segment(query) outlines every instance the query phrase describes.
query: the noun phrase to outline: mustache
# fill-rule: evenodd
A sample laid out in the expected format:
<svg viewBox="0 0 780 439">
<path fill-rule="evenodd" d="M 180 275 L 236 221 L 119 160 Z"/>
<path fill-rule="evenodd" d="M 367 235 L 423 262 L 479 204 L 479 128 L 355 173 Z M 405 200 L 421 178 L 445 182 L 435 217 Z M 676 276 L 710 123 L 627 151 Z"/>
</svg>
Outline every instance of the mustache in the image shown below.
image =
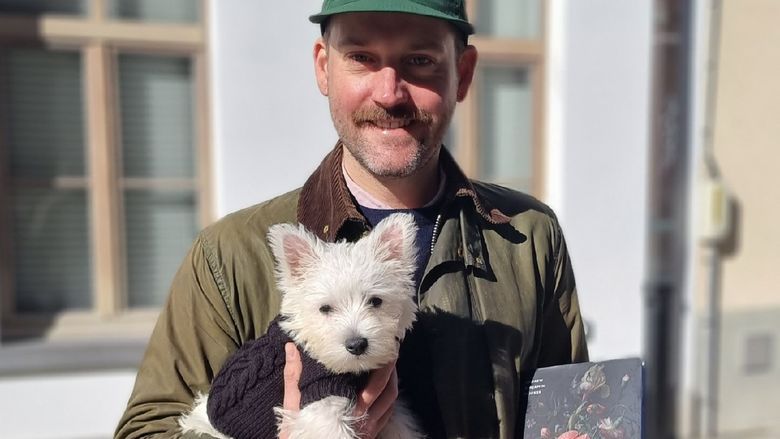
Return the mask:
<svg viewBox="0 0 780 439">
<path fill-rule="evenodd" d="M 388 109 L 376 106 L 361 108 L 354 112 L 352 117 L 355 124 L 374 123 L 380 121 L 386 122 L 399 121 L 419 122 L 428 124 L 433 122 L 433 115 L 429 112 L 415 108 L 401 107 L 396 107 Z"/>
</svg>

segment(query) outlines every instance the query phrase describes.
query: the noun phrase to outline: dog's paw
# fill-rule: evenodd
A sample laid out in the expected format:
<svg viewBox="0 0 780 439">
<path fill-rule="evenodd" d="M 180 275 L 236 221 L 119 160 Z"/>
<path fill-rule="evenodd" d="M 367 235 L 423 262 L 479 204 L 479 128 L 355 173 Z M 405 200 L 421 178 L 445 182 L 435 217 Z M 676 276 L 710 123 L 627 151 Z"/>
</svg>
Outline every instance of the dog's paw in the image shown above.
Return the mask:
<svg viewBox="0 0 780 439">
<path fill-rule="evenodd" d="M 279 408 L 275 408 L 279 429 L 284 428 L 289 434 L 289 439 L 319 439 L 323 438 L 344 439 L 359 439 L 358 435 L 354 429 L 354 425 L 360 418 L 352 415 L 353 406 L 349 398 L 331 396 L 309 404 L 296 413 Z"/>
<path fill-rule="evenodd" d="M 291 432 L 294 427 L 298 418 L 299 410 L 287 410 L 280 407 L 275 407 L 273 410 L 276 417 L 277 433 L 277 437 L 283 431 Z M 287 436 L 291 439 L 294 437 L 290 434 Z"/>
<path fill-rule="evenodd" d="M 200 435 L 205 434 L 213 437 L 217 439 L 233 439 L 216 430 L 211 423 L 208 417 L 207 408 L 208 394 L 199 394 L 196 398 L 190 411 L 182 414 L 178 421 L 179 425 L 183 433 L 194 433 Z"/>
</svg>

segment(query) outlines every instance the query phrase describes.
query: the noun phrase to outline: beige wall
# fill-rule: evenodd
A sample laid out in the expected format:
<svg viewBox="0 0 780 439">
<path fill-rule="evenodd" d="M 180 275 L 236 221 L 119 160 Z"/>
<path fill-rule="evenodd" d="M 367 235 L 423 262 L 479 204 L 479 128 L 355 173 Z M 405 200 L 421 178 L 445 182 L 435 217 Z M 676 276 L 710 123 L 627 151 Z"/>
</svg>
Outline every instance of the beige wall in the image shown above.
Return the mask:
<svg viewBox="0 0 780 439">
<path fill-rule="evenodd" d="M 738 206 L 736 244 L 732 253 L 725 256 L 721 266 L 722 273 L 719 378 L 719 430 L 723 437 L 764 437 L 778 425 L 776 410 L 780 405 L 780 275 L 780 0 L 724 0 L 717 71 L 717 90 L 714 133 L 714 153 L 725 183 L 734 195 Z M 699 359 L 699 374 L 706 368 L 702 360 L 705 353 L 705 315 L 708 280 L 706 253 L 700 248 L 695 269 L 696 310 L 699 342 L 693 346 Z M 751 373 L 745 365 L 748 361 L 747 340 L 757 335 L 772 339 L 770 368 L 759 373 Z"/>
<path fill-rule="evenodd" d="M 723 14 L 718 80 L 714 150 L 725 180 L 736 196 L 740 208 L 738 238 L 738 246 L 734 255 L 725 260 L 723 268 L 723 304 L 726 309 L 751 309 L 780 305 L 780 75 L 780 0 L 725 0 Z"/>
</svg>

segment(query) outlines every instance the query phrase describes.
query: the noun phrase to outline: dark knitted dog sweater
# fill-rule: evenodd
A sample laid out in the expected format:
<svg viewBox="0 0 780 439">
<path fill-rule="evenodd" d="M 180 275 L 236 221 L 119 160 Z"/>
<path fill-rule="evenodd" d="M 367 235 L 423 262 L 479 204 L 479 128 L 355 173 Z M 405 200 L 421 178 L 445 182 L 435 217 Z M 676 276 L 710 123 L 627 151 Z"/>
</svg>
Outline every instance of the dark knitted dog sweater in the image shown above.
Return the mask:
<svg viewBox="0 0 780 439">
<path fill-rule="evenodd" d="M 244 344 L 228 359 L 213 381 L 208 400 L 207 411 L 210 422 L 220 432 L 236 439 L 276 438 L 277 434 L 274 407 L 281 407 L 284 393 L 283 370 L 285 362 L 284 344 L 292 340 L 279 327 L 277 318 L 272 323 L 263 337 Z M 304 352 L 300 352 L 303 368 L 299 383 L 301 394 L 301 407 L 325 397 L 334 395 L 355 399 L 357 390 L 365 384 L 367 374 L 334 374 Z"/>
</svg>

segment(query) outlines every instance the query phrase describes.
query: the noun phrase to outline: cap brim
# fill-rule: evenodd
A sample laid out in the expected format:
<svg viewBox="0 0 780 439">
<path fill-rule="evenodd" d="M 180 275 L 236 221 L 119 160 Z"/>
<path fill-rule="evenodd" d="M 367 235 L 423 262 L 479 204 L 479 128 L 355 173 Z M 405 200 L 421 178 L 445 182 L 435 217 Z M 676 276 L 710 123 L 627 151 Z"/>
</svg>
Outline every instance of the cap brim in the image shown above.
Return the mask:
<svg viewBox="0 0 780 439">
<path fill-rule="evenodd" d="M 402 2 L 397 2 L 397 4 L 386 4 L 391 2 L 386 2 L 379 6 L 374 4 L 370 5 L 363 5 L 352 3 L 337 7 L 332 8 L 326 13 L 313 14 L 309 18 L 310 22 L 318 24 L 322 23 L 333 15 L 344 13 L 357 12 L 389 12 L 406 13 L 431 17 L 444 20 L 454 25 L 467 35 L 474 34 L 474 28 L 469 22 L 451 17 L 436 10 L 419 4 L 412 4 L 412 6 Z"/>
</svg>

